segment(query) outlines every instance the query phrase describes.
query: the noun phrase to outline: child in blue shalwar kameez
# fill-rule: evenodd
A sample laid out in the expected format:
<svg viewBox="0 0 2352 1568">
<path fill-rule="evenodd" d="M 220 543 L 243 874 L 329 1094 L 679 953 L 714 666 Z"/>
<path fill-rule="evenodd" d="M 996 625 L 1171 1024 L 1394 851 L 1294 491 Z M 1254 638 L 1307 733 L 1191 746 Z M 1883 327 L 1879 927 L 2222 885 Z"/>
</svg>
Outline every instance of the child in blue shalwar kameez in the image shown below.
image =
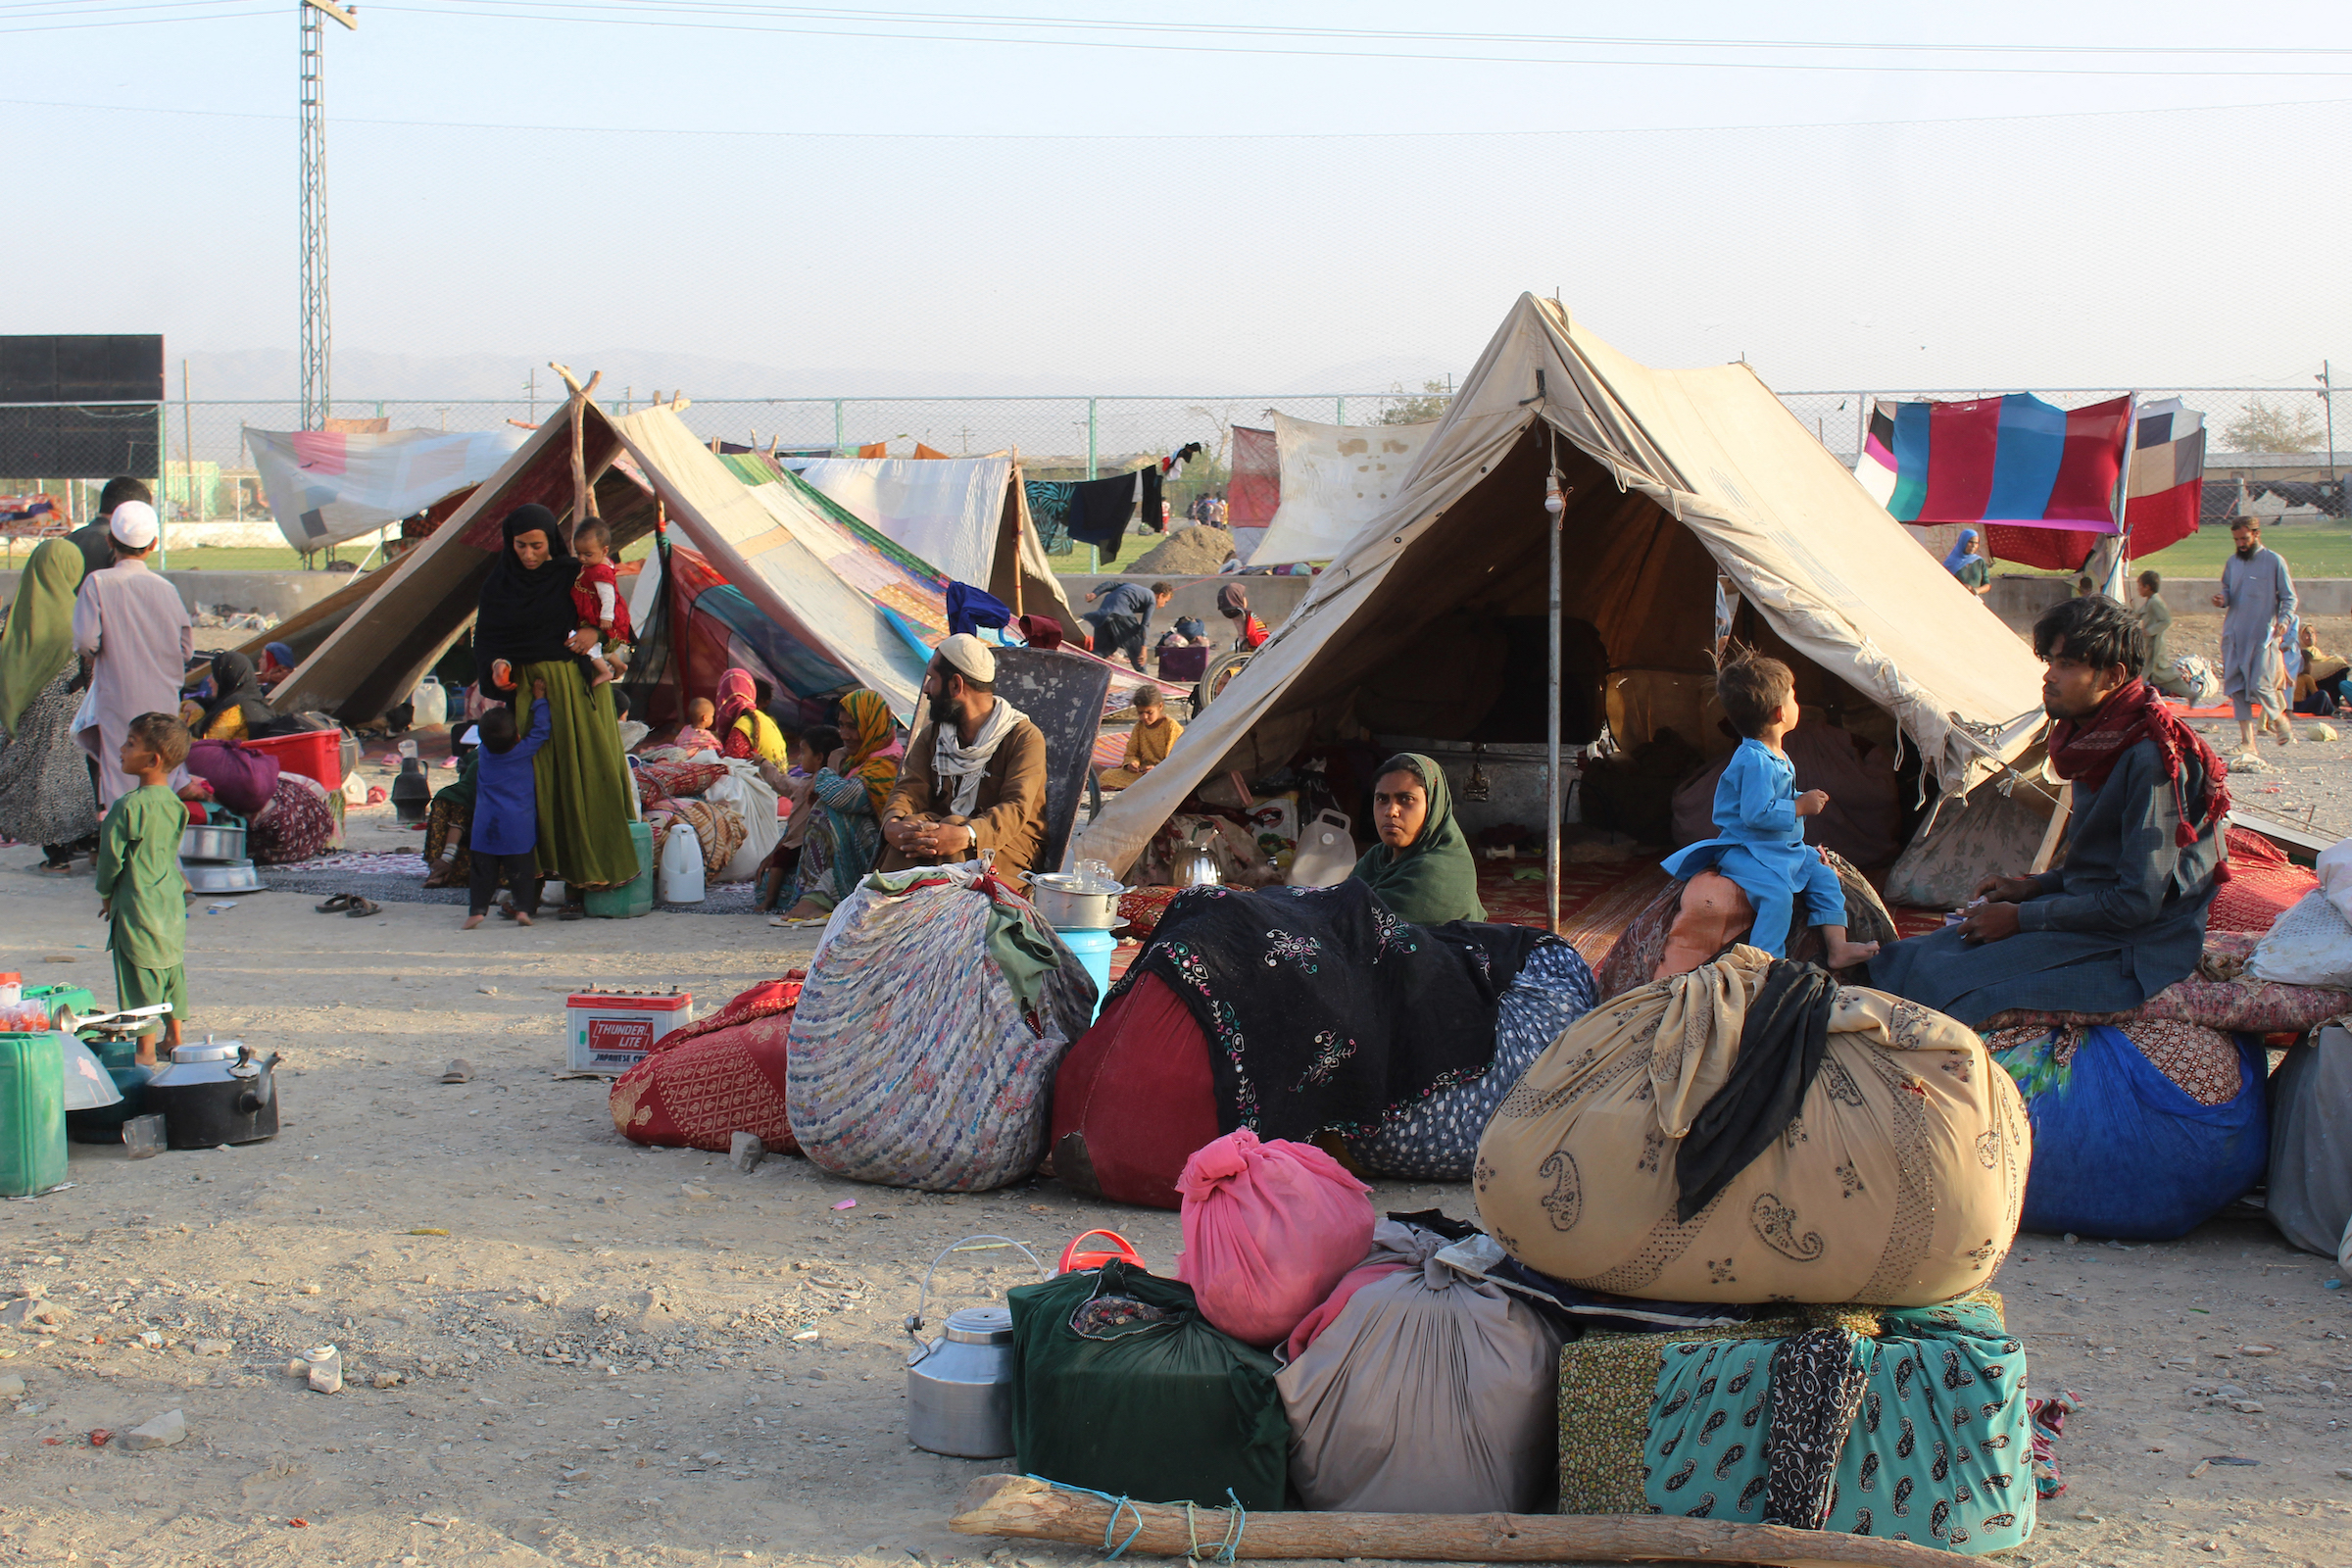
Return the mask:
<svg viewBox="0 0 2352 1568">
<path fill-rule="evenodd" d="M 1718 784 L 1712 813 L 1719 837 L 1679 850 L 1662 864 L 1669 874 L 1683 879 L 1711 867 L 1740 887 L 1752 905 L 1755 916 L 1746 943 L 1785 958 L 1796 898 L 1802 895 L 1809 923 L 1822 927 L 1827 947 L 1825 965 L 1833 970 L 1860 963 L 1877 953 L 1879 944 L 1848 941 L 1845 899 L 1837 874 L 1804 840 L 1801 818 L 1821 812 L 1830 803 L 1825 791 L 1794 792 L 1794 768 L 1781 748 L 1783 739 L 1800 720 L 1791 670 L 1784 662 L 1743 650 L 1734 653 L 1718 671 L 1717 694 L 1728 717 L 1743 738 Z"/>
</svg>

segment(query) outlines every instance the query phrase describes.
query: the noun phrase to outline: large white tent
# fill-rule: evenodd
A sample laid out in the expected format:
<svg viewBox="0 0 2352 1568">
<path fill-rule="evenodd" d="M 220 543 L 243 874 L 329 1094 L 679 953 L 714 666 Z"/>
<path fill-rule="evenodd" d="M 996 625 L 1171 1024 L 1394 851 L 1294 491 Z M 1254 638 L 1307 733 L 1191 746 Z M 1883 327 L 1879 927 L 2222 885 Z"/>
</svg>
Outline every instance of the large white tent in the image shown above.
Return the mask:
<svg viewBox="0 0 2352 1568">
<path fill-rule="evenodd" d="M 1744 364 L 1679 371 L 1643 368 L 1576 325 L 1557 303 L 1522 295 L 1418 456 L 1392 505 L 1339 552 L 1297 612 L 1185 733 L 1166 761 L 1114 799 L 1070 851 L 1126 868 L 1161 823 L 1205 777 L 1233 768 L 1251 775 L 1280 764 L 1309 740 L 1384 727 L 1363 710 L 1368 693 L 1418 684 L 1421 712 L 1477 721 L 1479 693 L 1451 665 L 1455 628 L 1548 614 L 1546 481 L 1556 472 L 1563 494 L 1558 623 L 1586 634 L 1613 737 L 1631 747 L 1671 719 L 1686 737 L 1699 733 L 1713 639 L 1714 585 L 1720 573 L 1752 609 L 1755 639 L 1798 666 L 1800 697 L 1881 709 L 1920 752 L 1924 768 L 1947 794 L 1964 791 L 2027 750 L 2040 729 L 2039 666 L 2016 636 L 1922 550 Z M 1440 716 L 1405 732 L 1443 736 Z"/>
</svg>

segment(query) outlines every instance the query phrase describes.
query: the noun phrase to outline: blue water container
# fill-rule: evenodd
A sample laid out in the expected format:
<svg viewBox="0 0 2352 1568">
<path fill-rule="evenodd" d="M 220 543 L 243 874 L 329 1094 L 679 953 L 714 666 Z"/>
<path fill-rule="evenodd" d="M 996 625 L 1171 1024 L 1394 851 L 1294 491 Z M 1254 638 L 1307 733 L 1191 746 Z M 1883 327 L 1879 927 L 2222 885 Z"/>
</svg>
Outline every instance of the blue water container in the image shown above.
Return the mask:
<svg viewBox="0 0 2352 1568">
<path fill-rule="evenodd" d="M 1110 985 L 1110 959 L 1117 947 L 1117 939 L 1108 931 L 1098 929 L 1057 929 L 1056 934 L 1078 958 L 1096 985 L 1095 1011 L 1098 1015 Z"/>
</svg>

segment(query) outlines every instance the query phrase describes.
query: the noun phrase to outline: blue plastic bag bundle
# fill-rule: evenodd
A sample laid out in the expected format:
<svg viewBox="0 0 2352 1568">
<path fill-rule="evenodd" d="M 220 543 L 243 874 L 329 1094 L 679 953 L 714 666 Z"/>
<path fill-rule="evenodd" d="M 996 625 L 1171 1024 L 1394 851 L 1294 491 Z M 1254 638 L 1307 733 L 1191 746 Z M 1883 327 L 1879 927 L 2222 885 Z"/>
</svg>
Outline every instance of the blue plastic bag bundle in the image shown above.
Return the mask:
<svg viewBox="0 0 2352 1568">
<path fill-rule="evenodd" d="M 2207 1104 L 2157 1066 L 2122 1028 L 2091 1025 L 2069 1055 L 2060 1031 L 2039 1034 L 1992 1053 L 2026 1095 L 2034 1148 L 2025 1195 L 2022 1229 L 2033 1232 L 2138 1240 L 2172 1240 L 2195 1228 L 2262 1180 L 2268 1156 L 2267 1059 L 2257 1037 L 2235 1035 L 2238 1087 L 2221 1103 Z M 2195 1026 L 2143 1024 L 2132 1028 L 2181 1030 Z"/>
</svg>

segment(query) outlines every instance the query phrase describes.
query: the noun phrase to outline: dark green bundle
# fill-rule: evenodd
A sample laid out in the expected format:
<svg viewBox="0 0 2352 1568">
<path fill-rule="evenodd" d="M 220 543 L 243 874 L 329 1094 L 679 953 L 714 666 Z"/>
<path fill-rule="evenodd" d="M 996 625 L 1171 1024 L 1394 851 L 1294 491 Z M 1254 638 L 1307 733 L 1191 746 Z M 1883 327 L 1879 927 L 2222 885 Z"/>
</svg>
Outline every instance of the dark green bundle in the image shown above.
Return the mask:
<svg viewBox="0 0 2352 1568">
<path fill-rule="evenodd" d="M 1072 1273 L 1008 1292 L 1015 1358 L 1011 1420 L 1019 1466 L 1026 1474 L 1142 1501 L 1228 1506 L 1228 1489 L 1249 1509 L 1281 1509 L 1285 1503 L 1289 1428 L 1276 1386 L 1273 1356 L 1222 1334 L 1200 1316 L 1192 1288 L 1114 1261 L 1098 1270 Z M 1072 1331 L 1071 1316 L 1094 1297 L 1132 1298 L 1165 1318 L 1095 1329 L 1096 1339 Z"/>
</svg>

